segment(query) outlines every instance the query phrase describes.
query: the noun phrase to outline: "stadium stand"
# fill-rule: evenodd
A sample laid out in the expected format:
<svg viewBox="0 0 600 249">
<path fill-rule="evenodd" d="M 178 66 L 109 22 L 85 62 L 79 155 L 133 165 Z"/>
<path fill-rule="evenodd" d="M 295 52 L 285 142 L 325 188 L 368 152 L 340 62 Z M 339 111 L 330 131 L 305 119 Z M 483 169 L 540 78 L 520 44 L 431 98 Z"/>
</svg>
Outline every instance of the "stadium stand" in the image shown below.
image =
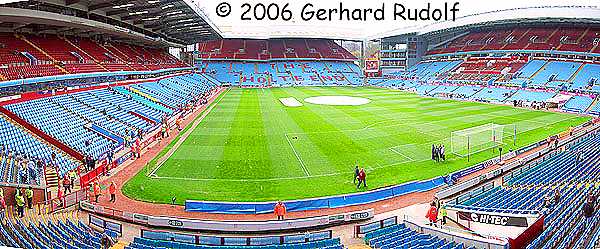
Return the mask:
<svg viewBox="0 0 600 249">
<path fill-rule="evenodd" d="M 5 107 L 47 134 L 65 143 L 72 148 L 85 155 L 89 155 L 98 160 L 103 159 L 107 152 L 122 147 L 128 138 L 138 134 L 138 130 L 145 133 L 158 127 L 165 116 L 179 112 L 187 104 L 196 100 L 197 96 L 201 96 L 215 88 L 215 83 L 198 74 L 190 74 L 163 79 L 157 82 L 150 82 L 60 95 L 17 103 Z M 19 141 L 14 146 L 21 144 L 32 144 L 27 146 L 21 145 L 17 147 L 37 157 L 48 159 L 52 153 L 50 147 L 39 142 L 33 142 L 27 143 Z M 58 157 L 59 175 L 63 175 L 79 165 L 70 160 Z M 62 118 L 63 122 L 55 122 L 57 116 Z M 6 121 L 4 127 L 10 125 Z"/>
<path fill-rule="evenodd" d="M 198 44 L 198 50 L 202 59 L 218 59 L 229 60 L 233 59 L 244 60 L 259 60 L 282 59 L 292 60 L 297 59 L 324 59 L 353 61 L 357 58 L 332 40 L 314 39 L 282 39 L 260 40 L 227 39 L 215 40 L 203 42 Z"/>
<path fill-rule="evenodd" d="M 596 86 L 596 82 L 600 77 L 600 65 L 592 64 L 585 64 L 581 70 L 575 77 L 572 82 L 570 89 L 575 90 L 592 90 L 592 87 Z"/>
<path fill-rule="evenodd" d="M 269 63 L 257 62 L 234 62 L 204 61 L 201 67 L 205 73 L 218 80 L 223 83 L 245 87 L 255 87 L 275 85 L 285 86 L 288 85 L 362 85 L 362 78 L 360 70 L 356 64 L 349 62 L 340 61 L 320 62 L 312 61 L 308 62 L 304 61 L 298 62 L 274 62 Z"/>
<path fill-rule="evenodd" d="M 586 111 L 594 101 L 593 99 L 587 96 L 574 96 L 566 102 L 562 108 L 563 110 L 576 113 L 582 113 Z"/>
<path fill-rule="evenodd" d="M 460 203 L 451 202 L 451 206 L 469 210 L 520 213 L 536 210 L 544 211 L 546 215 L 544 222 L 548 225 L 541 235 L 532 242 L 527 248 L 546 248 L 550 247 L 563 248 L 594 248 L 599 232 L 595 228 L 600 218 L 600 212 L 596 212 L 591 224 L 585 225 L 581 215 L 581 209 L 585 199 L 590 193 L 596 195 L 600 190 L 595 184 L 600 177 L 599 159 L 597 155 L 599 151 L 600 137 L 592 135 L 564 151 L 541 163 L 510 177 L 505 177 L 506 186 L 494 188 Z M 561 197 L 558 203 L 554 202 L 554 191 L 559 191 Z M 546 203 L 549 198 L 553 198 L 550 204 Z"/>
<path fill-rule="evenodd" d="M 509 77 L 515 73 L 520 68 L 525 64 L 525 60 L 518 58 L 507 57 L 509 58 L 495 58 L 493 57 L 489 58 L 485 57 L 481 58 L 475 57 L 470 57 L 459 65 L 456 69 L 449 72 L 448 80 L 458 82 L 480 82 L 484 83 L 493 80 L 499 80 L 501 76 L 505 77 Z"/>
<path fill-rule="evenodd" d="M 9 33 L 0 33 L 0 74 L 4 80 L 9 80 L 58 75 L 96 72 L 119 71 L 144 71 L 171 68 L 186 67 L 186 65 L 164 51 L 158 49 L 118 43 L 117 42 L 101 44 L 88 38 L 61 37 L 54 35 L 24 35 Z"/>
<path fill-rule="evenodd" d="M 101 248 L 100 242 L 103 234 L 89 227 L 89 226 L 77 219 L 71 214 L 59 215 L 39 216 L 35 215 L 35 219 L 20 220 L 18 219 L 10 219 L 0 225 L 2 231 L 0 234 L 0 241 L 2 245 L 17 248 L 79 248 L 86 249 Z M 106 235 L 113 237 L 117 237 L 114 233 L 107 230 Z"/>
<path fill-rule="evenodd" d="M 532 91 L 528 90 L 523 89 L 519 90 L 509 98 L 505 101 L 510 102 L 514 100 L 518 101 L 537 102 L 543 102 L 553 97 L 553 96 L 557 94 L 552 92 L 536 91 Z"/>
<path fill-rule="evenodd" d="M 41 179 L 44 175 L 43 168 L 38 168 L 38 163 L 40 160 L 43 165 L 53 161 L 52 155 L 55 154 L 54 162 L 59 168 L 72 169 L 79 165 L 74 160 L 61 152 L 57 149 L 43 142 L 25 129 L 18 125 L 13 123 L 4 115 L 0 115 L 0 136 L 2 143 L 0 150 L 0 167 L 5 170 L 1 171 L 5 182 L 21 183 L 26 184 L 33 182 L 33 184 L 41 184 Z M 31 169 L 17 166 L 24 160 L 26 161 L 31 160 L 35 162 L 35 168 Z M 21 177 L 17 177 L 17 172 L 25 172 L 28 171 L 34 171 L 35 173 L 22 174 L 27 178 L 24 182 Z"/>
<path fill-rule="evenodd" d="M 475 100 L 493 102 L 503 102 L 508 98 L 513 95 L 516 91 L 512 89 L 502 88 L 485 88 L 483 89 L 472 96 L 471 95 L 471 99 Z"/>
<path fill-rule="evenodd" d="M 544 67 L 533 75 L 532 74 L 530 86 L 533 87 L 541 87 L 553 81 L 562 81 L 564 82 L 570 79 L 573 74 L 577 71 L 582 64 L 580 63 L 564 62 L 556 61 L 552 61 L 547 63 Z"/>
<path fill-rule="evenodd" d="M 428 51 L 428 54 L 439 54 L 454 53 L 460 51 L 513 50 L 550 50 L 554 49 L 558 50 L 582 52 L 591 52 L 596 51 L 595 39 L 597 38 L 598 31 L 587 28 L 575 27 L 520 27 L 518 28 L 497 28 L 492 31 L 488 30 L 475 30 L 440 47 Z"/>
<path fill-rule="evenodd" d="M 366 233 L 364 237 L 365 243 L 372 248 L 381 249 L 408 248 L 429 248 L 452 249 L 460 249 L 467 248 L 462 244 L 443 240 L 431 235 L 419 233 L 407 227 L 404 223 L 382 228 Z"/>
</svg>

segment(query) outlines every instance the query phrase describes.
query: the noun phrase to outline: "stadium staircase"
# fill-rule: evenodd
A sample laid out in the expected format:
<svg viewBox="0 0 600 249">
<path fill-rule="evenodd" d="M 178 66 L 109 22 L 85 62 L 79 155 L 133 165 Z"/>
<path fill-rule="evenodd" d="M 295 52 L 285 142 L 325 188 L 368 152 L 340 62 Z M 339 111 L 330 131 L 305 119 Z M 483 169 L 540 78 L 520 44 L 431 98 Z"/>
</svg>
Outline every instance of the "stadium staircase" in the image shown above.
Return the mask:
<svg viewBox="0 0 600 249">
<path fill-rule="evenodd" d="M 113 57 L 119 61 L 124 62 L 125 60 L 121 57 L 112 51 L 102 44 L 96 41 L 92 41 L 97 45 L 102 48 L 106 51 L 107 51 L 110 56 Z"/>
<path fill-rule="evenodd" d="M 552 33 L 548 36 L 547 37 L 545 41 L 544 42 L 544 43 L 548 43 L 560 29 L 561 28 L 555 28 Z"/>
<path fill-rule="evenodd" d="M 593 100 L 592 104 L 582 113 L 587 113 L 591 110 L 599 103 L 600 99 L 600 95 L 599 95 Z"/>
<path fill-rule="evenodd" d="M 585 63 L 581 63 L 577 70 L 565 81 L 572 84 L 573 81 L 578 74 L 584 67 L 586 65 Z"/>
<path fill-rule="evenodd" d="M 46 186 L 49 188 L 53 188 L 58 187 L 59 183 L 59 178 L 58 174 L 54 168 L 52 167 L 47 167 L 45 168 L 45 172 Z"/>
<path fill-rule="evenodd" d="M 127 89 L 123 87 L 114 88 L 116 91 L 125 96 L 130 96 L 135 100 L 152 108 L 158 110 L 163 111 L 169 113 L 173 113 L 173 109 L 169 108 L 163 104 L 158 100 L 136 89 Z"/>
<path fill-rule="evenodd" d="M 131 61 L 131 60 L 127 54 L 126 54 L 117 48 L 117 47 L 110 44 L 108 46 L 112 49 L 109 49 L 106 47 L 100 44 L 99 45 L 103 47 L 109 51 L 110 51 L 122 60 L 126 62 Z M 133 70 L 134 68 L 130 65 L 127 62 L 126 65 Z M 115 53 L 113 52 L 116 52 L 120 54 L 118 55 Z"/>
<path fill-rule="evenodd" d="M 528 28 L 524 33 L 523 31 L 523 34 L 517 38 L 516 37 L 517 42 L 521 40 L 521 39 L 527 35 L 527 34 L 531 29 L 532 28 Z M 501 50 L 505 49 L 507 45 L 512 44 L 507 42 L 505 43 L 501 46 L 499 50 Z M 511 36 L 514 32 L 514 29 L 513 31 L 512 29 L 510 34 Z"/>
<path fill-rule="evenodd" d="M 81 53 L 92 59 L 96 64 L 104 70 L 108 72 L 109 70 L 100 63 L 96 58 L 92 56 L 75 44 L 65 37 L 61 37 L 61 39 L 62 39 L 73 47 L 75 48 Z"/>
<path fill-rule="evenodd" d="M 529 79 L 533 79 L 536 75 L 543 71 L 550 62 L 551 61 L 545 61 L 545 63 L 533 74 L 529 77 Z"/>
</svg>

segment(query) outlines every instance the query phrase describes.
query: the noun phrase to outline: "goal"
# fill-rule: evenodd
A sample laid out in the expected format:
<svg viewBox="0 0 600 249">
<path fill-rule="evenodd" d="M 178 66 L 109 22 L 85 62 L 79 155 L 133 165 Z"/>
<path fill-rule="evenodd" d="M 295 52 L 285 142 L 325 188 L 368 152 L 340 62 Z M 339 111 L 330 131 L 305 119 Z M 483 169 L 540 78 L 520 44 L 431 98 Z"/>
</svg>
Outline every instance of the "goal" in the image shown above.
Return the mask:
<svg viewBox="0 0 600 249">
<path fill-rule="evenodd" d="M 510 125 L 503 125 L 491 123 L 478 126 L 452 132 L 451 135 L 451 150 L 453 154 L 463 157 L 471 155 L 488 149 L 497 147 L 507 140 L 516 142 L 516 127 L 514 124 Z"/>
</svg>

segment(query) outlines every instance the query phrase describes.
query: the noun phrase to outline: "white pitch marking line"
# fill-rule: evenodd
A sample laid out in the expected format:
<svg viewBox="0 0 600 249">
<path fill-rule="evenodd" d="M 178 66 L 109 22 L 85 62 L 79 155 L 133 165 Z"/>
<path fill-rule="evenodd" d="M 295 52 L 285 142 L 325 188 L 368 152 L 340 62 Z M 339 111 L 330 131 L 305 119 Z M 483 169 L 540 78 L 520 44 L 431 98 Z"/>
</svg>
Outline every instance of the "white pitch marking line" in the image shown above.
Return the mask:
<svg viewBox="0 0 600 249">
<path fill-rule="evenodd" d="M 163 165 L 175 152 L 191 134 L 204 119 L 221 100 L 228 93 L 230 89 L 227 89 L 217 100 L 214 104 L 209 104 L 209 108 L 205 110 L 202 114 L 202 116 L 193 122 L 192 127 L 185 133 L 178 139 L 176 143 L 163 157 L 159 158 L 158 163 L 157 161 L 158 166 L 152 170 L 149 174 L 149 176 L 158 177 L 156 173 Z"/>
<path fill-rule="evenodd" d="M 310 176 L 310 174 L 303 161 L 296 151 L 289 138 L 286 133 L 285 135 L 286 139 L 296 157 L 300 164 L 303 171 L 306 176 Z"/>
<path fill-rule="evenodd" d="M 394 149 L 394 147 L 390 147 L 389 149 L 393 152 L 402 156 L 403 157 L 404 157 L 410 160 L 409 162 L 413 162 L 416 161 L 416 160 Z"/>
</svg>

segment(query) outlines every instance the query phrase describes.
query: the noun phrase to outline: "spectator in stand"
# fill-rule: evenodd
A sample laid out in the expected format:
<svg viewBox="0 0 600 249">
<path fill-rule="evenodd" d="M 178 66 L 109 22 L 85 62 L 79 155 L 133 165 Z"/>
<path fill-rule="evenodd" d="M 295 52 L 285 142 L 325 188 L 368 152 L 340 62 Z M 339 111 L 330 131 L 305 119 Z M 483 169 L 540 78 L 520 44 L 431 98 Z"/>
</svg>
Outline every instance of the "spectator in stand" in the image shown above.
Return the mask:
<svg viewBox="0 0 600 249">
<path fill-rule="evenodd" d="M 593 224 L 593 218 L 595 210 L 595 205 L 588 199 L 589 200 L 585 200 L 585 202 L 583 205 L 582 209 L 585 220 L 586 227 L 587 227 L 592 224 Z"/>
<path fill-rule="evenodd" d="M 108 168 L 107 171 L 111 168 L 112 168 L 113 159 L 114 155 L 114 148 L 112 148 L 112 145 L 111 147 L 107 153 L 108 166 L 106 167 Z"/>
<path fill-rule="evenodd" d="M 33 191 L 31 186 L 29 186 L 27 190 L 25 192 L 26 197 L 29 210 L 33 208 L 33 201 L 34 191 Z"/>
<path fill-rule="evenodd" d="M 114 182 L 111 182 L 109 186 L 110 202 L 114 203 L 116 200 L 116 186 Z"/>
<path fill-rule="evenodd" d="M 131 142 L 133 143 L 130 143 L 130 151 L 132 155 L 131 158 L 133 160 L 135 160 L 136 156 L 137 158 L 136 152 L 135 143 Z"/>
<path fill-rule="evenodd" d="M 284 203 L 280 201 L 278 201 L 275 206 L 274 211 L 277 217 L 277 220 L 284 220 L 284 216 L 286 215 L 286 207 Z"/>
<path fill-rule="evenodd" d="M 0 186 L 0 198 L 4 199 L 4 192 L 2 188 Z"/>
<path fill-rule="evenodd" d="M 101 190 L 98 182 L 95 182 L 93 185 L 93 191 L 96 204 L 97 202 L 98 204 L 98 198 L 99 198 L 101 194 Z"/>
<path fill-rule="evenodd" d="M 27 166 L 27 170 L 29 177 L 29 184 L 37 184 L 37 180 L 36 165 L 35 161 L 32 159 L 28 161 Z"/>
<path fill-rule="evenodd" d="M 87 166 L 89 171 L 94 170 L 95 166 L 96 166 L 96 162 L 94 158 L 93 158 L 89 155 L 88 154 L 87 161 L 88 166 L 87 164 Z"/>
<path fill-rule="evenodd" d="M 19 167 L 18 168 L 18 178 L 19 183 L 23 184 L 27 184 L 27 177 L 25 167 L 27 166 L 25 166 L 23 161 L 20 162 L 22 163 L 18 163 Z"/>
<path fill-rule="evenodd" d="M 67 174 L 70 179 L 71 183 L 74 184 L 75 182 L 76 177 L 77 173 L 76 174 L 75 170 L 72 170 L 67 173 L 69 174 Z"/>
<path fill-rule="evenodd" d="M 433 226 L 436 224 L 437 220 L 438 210 L 437 212 L 436 204 L 435 202 L 431 202 L 430 207 L 425 217 L 426 218 L 428 219 L 429 223 L 429 225 Z"/>
<path fill-rule="evenodd" d="M 104 233 L 101 238 L 100 241 L 100 243 L 102 247 L 102 249 L 108 249 L 112 247 L 114 243 L 114 242 L 111 237 Z"/>
<path fill-rule="evenodd" d="M 179 131 L 180 131 L 182 130 L 181 125 L 181 123 L 182 121 L 180 116 L 179 118 L 177 118 L 176 122 L 176 126 Z"/>
<path fill-rule="evenodd" d="M 70 178 L 71 177 L 65 176 L 63 180 L 64 193 L 66 194 L 68 193 L 66 192 L 71 193 L 71 186 L 72 182 L 71 182 Z"/>
<path fill-rule="evenodd" d="M 596 205 L 596 201 L 597 199 L 594 193 L 593 194 L 593 189 L 591 189 L 587 197 L 587 202 L 590 202 L 592 206 L 595 206 Z"/>
<path fill-rule="evenodd" d="M 549 194 L 547 194 L 544 196 L 543 207 L 549 209 L 552 207 L 552 203 L 551 198 Z"/>
<path fill-rule="evenodd" d="M 165 122 L 165 124 L 163 124 L 162 129 L 162 137 L 164 138 L 168 137 L 168 126 Z"/>
<path fill-rule="evenodd" d="M 88 170 L 87 166 L 88 168 L 87 156 L 85 155 L 83 155 L 83 159 L 82 157 L 81 162 L 83 166 L 82 168 L 86 169 L 84 170 L 86 171 Z"/>
<path fill-rule="evenodd" d="M 16 192 L 15 193 L 15 199 L 16 203 L 17 213 L 20 218 L 23 218 L 24 216 L 25 199 L 22 194 L 20 188 L 17 188 Z"/>
<path fill-rule="evenodd" d="M 140 144 L 141 138 L 137 138 L 136 140 L 135 138 L 135 152 L 137 156 L 137 158 L 140 158 L 141 156 L 141 142 Z"/>
<path fill-rule="evenodd" d="M 64 196 L 63 191 L 60 185 L 60 183 L 57 190 L 57 198 L 59 203 L 58 204 L 59 207 L 62 207 L 64 205 L 63 198 Z"/>
<path fill-rule="evenodd" d="M 58 166 L 56 156 L 57 155 L 53 152 L 51 156 L 50 167 L 54 168 L 58 173 Z"/>
<path fill-rule="evenodd" d="M 558 205 L 558 202 L 559 204 L 561 197 L 560 192 L 557 187 L 554 191 L 554 205 Z"/>
<path fill-rule="evenodd" d="M 446 205 L 443 201 L 441 204 L 441 207 L 439 209 L 439 214 L 437 215 L 441 216 L 441 225 L 446 225 L 446 221 L 447 213 Z"/>
</svg>

